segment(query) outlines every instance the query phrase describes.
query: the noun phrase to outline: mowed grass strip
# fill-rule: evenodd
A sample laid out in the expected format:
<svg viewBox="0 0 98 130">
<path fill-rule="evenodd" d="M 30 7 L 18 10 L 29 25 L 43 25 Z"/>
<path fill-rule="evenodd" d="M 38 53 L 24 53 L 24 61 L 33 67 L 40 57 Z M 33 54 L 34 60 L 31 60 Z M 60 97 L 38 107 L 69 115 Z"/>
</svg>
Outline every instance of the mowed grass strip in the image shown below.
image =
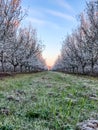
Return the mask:
<svg viewBox="0 0 98 130">
<path fill-rule="evenodd" d="M 17 75 L 13 77 L 3 78 L 0 82 L 0 130 L 75 130 L 76 128 L 76 124 L 85 120 L 93 118 L 98 120 L 98 82 L 97 78 L 90 77 L 76 76 L 61 73 L 55 72 L 40 72 L 42 73 L 30 74 L 23 74 Z"/>
</svg>

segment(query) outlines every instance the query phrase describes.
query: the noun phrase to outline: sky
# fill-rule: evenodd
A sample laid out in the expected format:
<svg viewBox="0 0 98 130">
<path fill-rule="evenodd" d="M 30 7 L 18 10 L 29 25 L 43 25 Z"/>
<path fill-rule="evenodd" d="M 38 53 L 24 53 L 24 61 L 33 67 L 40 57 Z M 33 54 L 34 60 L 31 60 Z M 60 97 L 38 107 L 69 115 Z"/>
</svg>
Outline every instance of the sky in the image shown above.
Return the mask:
<svg viewBox="0 0 98 130">
<path fill-rule="evenodd" d="M 43 42 L 41 43 L 45 45 L 45 48 L 43 52 L 43 57 L 45 58 L 47 65 L 52 66 L 60 53 L 60 48 L 61 50 L 62 43 L 65 37 L 72 32 L 72 30 L 76 28 L 79 22 L 79 14 L 85 9 L 86 1 L 90 1 L 88 0 L 50 0 L 22 0 L 22 7 L 27 10 L 27 14 L 28 14 L 23 21 L 22 26 L 28 26 L 29 24 L 37 30 L 37 32 L 38 38 Z"/>
</svg>

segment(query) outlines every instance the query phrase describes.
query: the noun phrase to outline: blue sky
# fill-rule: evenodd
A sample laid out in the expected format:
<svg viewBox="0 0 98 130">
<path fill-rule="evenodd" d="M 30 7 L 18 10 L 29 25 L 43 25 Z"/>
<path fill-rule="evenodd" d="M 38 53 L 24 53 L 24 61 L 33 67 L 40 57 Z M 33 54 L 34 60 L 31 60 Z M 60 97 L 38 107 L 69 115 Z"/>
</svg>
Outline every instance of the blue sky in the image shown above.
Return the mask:
<svg viewBox="0 0 98 130">
<path fill-rule="evenodd" d="M 23 26 L 27 26 L 30 24 L 35 28 L 36 28 L 38 34 L 38 38 L 42 40 L 43 44 L 45 45 L 45 49 L 43 53 L 44 58 L 45 58 L 48 65 L 53 65 L 53 64 L 57 57 L 60 53 L 60 51 L 63 39 L 67 36 L 66 35 L 71 33 L 72 29 L 74 29 L 77 27 L 78 21 L 78 16 L 84 9 L 86 4 L 85 0 L 22 0 L 22 4 L 23 8 L 28 9 L 28 15 L 23 22 Z M 86 0 L 88 1 L 90 0 Z"/>
</svg>

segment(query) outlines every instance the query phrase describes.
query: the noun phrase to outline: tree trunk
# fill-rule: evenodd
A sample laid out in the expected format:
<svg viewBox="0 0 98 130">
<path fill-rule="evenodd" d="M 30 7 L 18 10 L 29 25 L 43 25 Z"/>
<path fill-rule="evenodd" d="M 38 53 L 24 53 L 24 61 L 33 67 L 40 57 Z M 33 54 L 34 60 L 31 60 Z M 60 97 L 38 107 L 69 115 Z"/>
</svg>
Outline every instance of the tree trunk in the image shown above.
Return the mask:
<svg viewBox="0 0 98 130">
<path fill-rule="evenodd" d="M 72 67 L 72 71 L 74 74 L 75 70 L 75 67 Z"/>
<path fill-rule="evenodd" d="M 14 73 L 16 70 L 16 66 L 14 64 Z"/>
<path fill-rule="evenodd" d="M 83 64 L 82 69 L 82 73 L 84 74 L 85 73 L 84 68 L 85 70 L 85 66 Z"/>
<path fill-rule="evenodd" d="M 91 74 L 95 73 L 94 72 L 93 70 L 94 68 L 94 62 L 92 60 L 91 65 Z"/>
<path fill-rule="evenodd" d="M 4 66 L 4 62 L 1 62 L 2 68 L 2 72 L 4 72 L 5 71 Z"/>
<path fill-rule="evenodd" d="M 4 72 L 4 55 L 2 54 L 4 54 L 2 50 L 1 52 L 1 60 L 2 72 Z"/>
<path fill-rule="evenodd" d="M 25 66 L 25 72 L 27 72 L 27 66 Z"/>
<path fill-rule="evenodd" d="M 16 72 L 16 67 L 19 65 L 13 65 L 14 67 L 14 72 Z"/>
<path fill-rule="evenodd" d="M 20 65 L 20 72 L 24 71 L 22 69 L 23 65 Z"/>
<path fill-rule="evenodd" d="M 78 73 L 78 65 L 76 68 L 76 72 Z"/>
</svg>

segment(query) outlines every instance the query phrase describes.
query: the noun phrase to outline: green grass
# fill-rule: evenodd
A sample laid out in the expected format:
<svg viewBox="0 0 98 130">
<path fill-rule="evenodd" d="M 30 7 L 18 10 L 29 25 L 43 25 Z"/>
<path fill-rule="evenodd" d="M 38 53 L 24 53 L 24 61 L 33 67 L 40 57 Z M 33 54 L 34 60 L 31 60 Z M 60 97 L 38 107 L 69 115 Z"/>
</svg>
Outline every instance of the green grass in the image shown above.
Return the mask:
<svg viewBox="0 0 98 130">
<path fill-rule="evenodd" d="M 3 78 L 5 79 L 0 80 L 0 130 L 75 130 L 76 126 L 77 123 L 91 118 L 98 119 L 98 86 L 98 79 L 96 78 L 90 77 L 76 76 L 55 72 L 40 72 L 42 73 L 32 74 L 23 74 L 17 75 L 13 77 Z"/>
</svg>

